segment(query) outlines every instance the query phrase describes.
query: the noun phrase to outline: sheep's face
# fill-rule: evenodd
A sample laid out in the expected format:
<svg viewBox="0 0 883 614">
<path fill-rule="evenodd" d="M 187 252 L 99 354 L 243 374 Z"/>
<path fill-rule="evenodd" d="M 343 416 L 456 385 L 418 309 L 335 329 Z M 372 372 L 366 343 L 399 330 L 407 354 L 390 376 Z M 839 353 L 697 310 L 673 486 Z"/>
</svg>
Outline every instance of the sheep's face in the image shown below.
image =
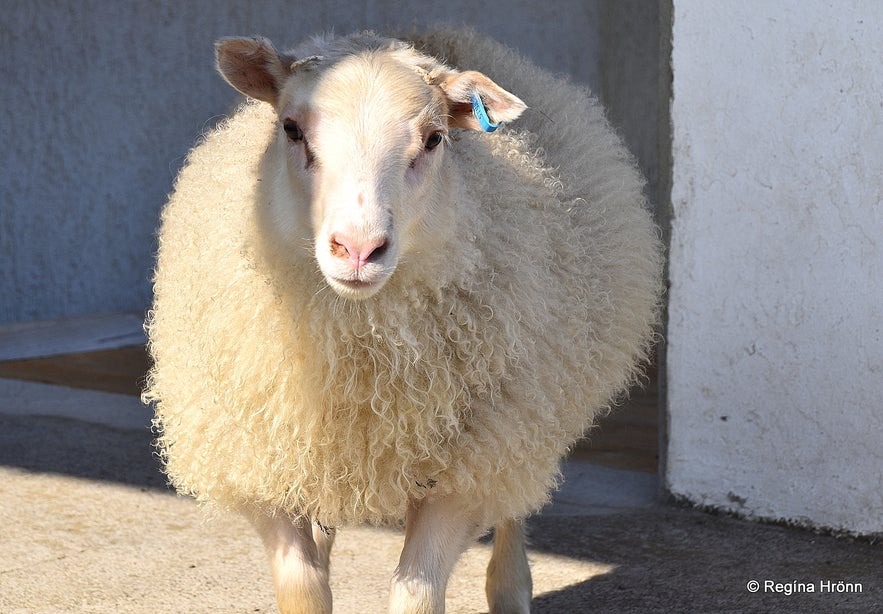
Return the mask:
<svg viewBox="0 0 883 614">
<path fill-rule="evenodd" d="M 349 56 L 330 68 L 313 75 L 292 75 L 280 95 L 277 111 L 288 150 L 289 174 L 295 189 L 303 188 L 308 200 L 315 259 L 329 286 L 346 298 L 365 298 L 377 292 L 395 271 L 401 256 L 422 248 L 427 236 L 420 230 L 434 208 L 447 127 L 445 102 L 440 93 L 427 86 L 415 72 L 379 54 Z"/>
<path fill-rule="evenodd" d="M 450 177 L 443 160 L 451 127 L 477 128 L 469 100 L 473 92 L 480 94 L 497 120 L 513 120 L 526 107 L 479 72 L 458 73 L 436 65 L 431 73 L 424 67 L 430 59 L 400 47 L 344 55 L 335 59 L 314 57 L 299 61 L 277 53 L 264 39 L 226 39 L 218 44 L 218 67 L 230 83 L 248 95 L 273 104 L 278 116 L 278 150 L 283 157 L 291 199 L 275 198 L 274 224 L 296 244 L 309 236 L 317 264 L 329 286 L 346 299 L 365 299 L 379 291 L 393 274 L 401 259 L 439 251 L 454 226 Z"/>
</svg>

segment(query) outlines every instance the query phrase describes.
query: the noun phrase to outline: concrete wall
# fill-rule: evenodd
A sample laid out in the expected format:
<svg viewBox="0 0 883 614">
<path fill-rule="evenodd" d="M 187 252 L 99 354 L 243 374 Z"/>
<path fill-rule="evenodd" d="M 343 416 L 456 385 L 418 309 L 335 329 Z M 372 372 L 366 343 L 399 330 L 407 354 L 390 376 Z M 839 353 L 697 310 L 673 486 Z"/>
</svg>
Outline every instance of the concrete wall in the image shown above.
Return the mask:
<svg viewBox="0 0 883 614">
<path fill-rule="evenodd" d="M 636 157 L 647 180 L 647 196 L 654 206 L 657 201 L 659 126 L 658 118 L 660 41 L 659 3 L 654 0 L 603 0 L 600 5 L 600 65 L 601 79 L 600 94 L 610 120 L 617 128 L 631 151 Z"/>
<path fill-rule="evenodd" d="M 695 502 L 746 514 L 862 533 L 883 532 L 883 199 L 880 186 L 883 163 L 883 2 L 801 0 L 774 3 L 674 0 L 673 39 L 671 288 L 668 333 L 668 384 L 669 440 L 666 481 L 670 491 Z"/>
<path fill-rule="evenodd" d="M 0 13 L 0 74 L 7 102 L 0 109 L 0 323 L 144 309 L 148 305 L 154 229 L 157 215 L 185 154 L 200 131 L 230 109 L 235 93 L 213 73 L 212 42 L 222 35 L 262 33 L 282 44 L 297 42 L 308 34 L 333 28 L 337 32 L 399 24 L 406 26 L 445 22 L 470 24 L 522 50 L 540 64 L 597 89 L 600 83 L 598 0 L 507 1 L 505 10 L 482 8 L 468 0 L 428 3 L 418 0 L 330 0 L 310 3 L 273 0 L 254 2 L 177 1 L 11 0 Z"/>
</svg>

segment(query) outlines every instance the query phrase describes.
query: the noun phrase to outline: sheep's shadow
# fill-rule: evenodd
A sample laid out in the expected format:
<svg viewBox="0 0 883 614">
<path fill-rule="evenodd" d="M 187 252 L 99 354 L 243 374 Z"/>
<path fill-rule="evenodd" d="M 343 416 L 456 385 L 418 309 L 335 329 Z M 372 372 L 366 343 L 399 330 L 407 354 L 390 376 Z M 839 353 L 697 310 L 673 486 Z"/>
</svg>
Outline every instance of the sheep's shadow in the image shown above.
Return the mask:
<svg viewBox="0 0 883 614">
<path fill-rule="evenodd" d="M 788 527 L 764 524 L 668 505 L 659 505 L 653 508 L 603 516 L 540 516 L 529 520 L 531 550 L 613 566 L 611 571 L 552 592 L 536 595 L 531 606 L 534 614 L 561 612 L 736 612 L 879 611 L 883 601 L 883 584 L 879 579 L 880 545 L 835 538 Z M 747 587 L 749 580 L 814 583 L 815 592 L 750 592 Z M 819 590 L 821 580 L 862 583 L 862 593 L 840 594 L 824 593 Z"/>
<path fill-rule="evenodd" d="M 607 565 L 611 571 L 535 597 L 531 609 L 536 614 L 563 612 L 777 611 L 781 612 L 828 611 L 880 611 L 883 606 L 883 584 L 879 580 L 880 544 L 850 541 L 780 526 L 765 525 L 667 505 L 596 516 L 540 515 L 529 520 L 530 551 Z M 142 429 L 121 429 L 65 418 L 0 414 L 0 464 L 30 471 L 54 473 L 166 491 L 167 487 L 153 448 L 153 435 L 147 426 Z M 863 593 L 842 594 L 820 593 L 749 593 L 745 584 L 751 579 L 783 582 L 827 580 L 862 583 Z"/>
<path fill-rule="evenodd" d="M 138 487 L 167 490 L 166 479 L 162 472 L 153 445 L 154 436 L 146 424 L 143 429 L 119 429 L 69 418 L 27 415 L 10 415 L 0 413 L 0 465 L 18 468 L 33 472 L 62 474 L 74 477 L 115 482 Z"/>
</svg>

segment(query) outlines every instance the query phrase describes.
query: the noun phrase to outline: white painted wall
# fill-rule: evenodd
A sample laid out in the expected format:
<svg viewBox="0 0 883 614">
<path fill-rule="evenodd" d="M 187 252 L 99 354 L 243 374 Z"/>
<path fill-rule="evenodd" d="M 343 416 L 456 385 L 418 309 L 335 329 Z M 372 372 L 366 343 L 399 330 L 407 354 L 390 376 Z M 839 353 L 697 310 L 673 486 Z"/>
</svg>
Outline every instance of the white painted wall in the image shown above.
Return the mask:
<svg viewBox="0 0 883 614">
<path fill-rule="evenodd" d="M 672 133 L 673 141 L 671 280 L 668 339 L 668 405 L 670 417 L 666 483 L 671 492 L 694 502 L 750 515 L 862 533 L 883 532 L 883 193 L 883 2 L 800 0 L 737 3 L 721 0 L 674 0 Z"/>
<path fill-rule="evenodd" d="M 213 71 L 213 40 L 224 35 L 265 34 L 281 45 L 297 43 L 307 35 L 331 29 L 343 33 L 365 28 L 418 27 L 438 23 L 469 24 L 517 48 L 543 66 L 597 89 L 599 82 L 599 0 L 508 0 L 504 9 L 463 0 L 433 3 L 422 0 L 324 0 L 320 2 L 180 0 L 15 0 L 4 2 L 0 16 L 0 77 L 5 99 L 0 108 L 0 323 L 40 320 L 80 315 L 143 310 L 149 303 L 154 230 L 159 210 L 185 154 L 200 132 L 230 110 L 236 95 Z"/>
</svg>

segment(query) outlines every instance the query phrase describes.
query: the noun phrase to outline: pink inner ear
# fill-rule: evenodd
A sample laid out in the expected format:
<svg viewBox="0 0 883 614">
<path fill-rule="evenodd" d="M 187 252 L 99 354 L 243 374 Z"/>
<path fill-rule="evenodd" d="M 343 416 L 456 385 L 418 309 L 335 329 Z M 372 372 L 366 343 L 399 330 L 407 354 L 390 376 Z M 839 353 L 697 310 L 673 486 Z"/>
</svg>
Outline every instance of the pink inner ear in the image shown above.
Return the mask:
<svg viewBox="0 0 883 614">
<path fill-rule="evenodd" d="M 473 130 L 481 130 L 481 127 L 474 115 L 471 102 L 467 103 L 457 102 L 451 102 L 449 105 L 450 127 L 463 128 Z"/>
<path fill-rule="evenodd" d="M 457 102 L 450 105 L 449 111 L 453 116 L 457 117 L 472 116 L 472 103 L 463 103 Z"/>
<path fill-rule="evenodd" d="M 240 73 L 248 88 L 255 91 L 271 91 L 275 93 L 277 90 L 275 80 L 268 71 L 266 65 L 262 63 L 261 65 L 247 64 L 240 68 Z"/>
</svg>

